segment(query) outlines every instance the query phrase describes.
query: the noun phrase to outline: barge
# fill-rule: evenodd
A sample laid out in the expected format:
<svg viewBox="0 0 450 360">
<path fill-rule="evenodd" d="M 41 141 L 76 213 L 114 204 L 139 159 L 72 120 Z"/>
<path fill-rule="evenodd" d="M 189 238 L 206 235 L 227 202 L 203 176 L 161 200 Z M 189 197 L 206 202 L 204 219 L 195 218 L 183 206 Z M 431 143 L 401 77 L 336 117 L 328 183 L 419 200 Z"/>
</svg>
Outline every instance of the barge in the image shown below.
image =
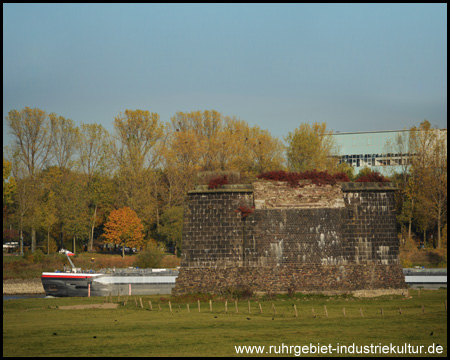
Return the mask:
<svg viewBox="0 0 450 360">
<path fill-rule="evenodd" d="M 174 269 L 140 269 L 136 268 L 118 269 L 103 269 L 98 272 L 91 270 L 83 270 L 75 267 L 68 256 L 72 269 L 67 271 L 43 272 L 41 278 L 46 296 L 63 297 L 81 297 L 96 296 L 119 295 L 140 295 L 171 294 L 172 289 L 175 285 L 175 282 L 178 275 L 178 270 Z"/>
<path fill-rule="evenodd" d="M 426 268 L 404 268 L 403 271 L 405 277 L 405 281 L 407 285 L 411 288 L 437 289 L 442 287 L 443 288 L 447 288 L 447 268 L 424 269 Z"/>
</svg>

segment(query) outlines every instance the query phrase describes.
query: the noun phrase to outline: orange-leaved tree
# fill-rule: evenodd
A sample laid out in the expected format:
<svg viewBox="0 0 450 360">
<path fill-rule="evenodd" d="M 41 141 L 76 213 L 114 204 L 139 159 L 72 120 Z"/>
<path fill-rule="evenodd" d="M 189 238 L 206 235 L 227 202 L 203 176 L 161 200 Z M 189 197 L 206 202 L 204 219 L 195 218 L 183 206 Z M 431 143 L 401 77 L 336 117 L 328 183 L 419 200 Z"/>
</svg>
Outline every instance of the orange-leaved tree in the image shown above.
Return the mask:
<svg viewBox="0 0 450 360">
<path fill-rule="evenodd" d="M 117 244 L 122 246 L 122 257 L 124 257 L 124 250 L 125 246 L 130 247 L 138 247 L 144 245 L 144 240 L 143 225 L 140 220 L 135 211 L 128 207 L 124 207 L 113 211 L 109 215 L 108 221 L 104 226 L 105 233 L 103 235 L 107 243 Z"/>
</svg>

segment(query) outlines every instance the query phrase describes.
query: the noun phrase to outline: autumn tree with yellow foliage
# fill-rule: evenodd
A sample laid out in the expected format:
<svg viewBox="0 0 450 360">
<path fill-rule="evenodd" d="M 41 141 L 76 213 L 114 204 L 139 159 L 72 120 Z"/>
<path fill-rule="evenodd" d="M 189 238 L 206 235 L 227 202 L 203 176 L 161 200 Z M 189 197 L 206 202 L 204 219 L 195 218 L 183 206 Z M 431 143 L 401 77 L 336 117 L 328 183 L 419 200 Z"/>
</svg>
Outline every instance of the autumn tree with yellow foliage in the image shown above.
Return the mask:
<svg viewBox="0 0 450 360">
<path fill-rule="evenodd" d="M 292 132 L 290 132 L 286 138 L 287 144 L 287 157 L 288 167 L 291 171 L 300 172 L 311 170 L 329 171 L 330 173 L 335 172 L 338 160 L 336 156 L 337 152 L 337 146 L 332 136 L 332 131 L 327 130 L 327 124 L 315 122 L 313 125 L 306 123 L 301 123 L 299 127 Z"/>
<path fill-rule="evenodd" d="M 187 113 L 178 112 L 171 120 L 169 131 L 167 160 L 187 174 L 189 178 L 194 178 L 193 174 L 203 171 L 218 171 L 222 170 L 239 171 L 243 173 L 255 175 L 273 169 L 278 170 L 284 168 L 284 149 L 283 144 L 266 130 L 262 130 L 258 126 L 250 127 L 246 122 L 233 117 L 224 116 L 215 110 L 202 112 L 198 111 Z"/>
<path fill-rule="evenodd" d="M 441 248 L 441 232 L 446 222 L 447 208 L 447 130 L 442 130 L 432 129 L 430 124 L 426 119 L 420 124 L 419 128 L 413 127 L 410 132 L 412 147 L 411 167 L 410 170 L 411 177 L 410 182 L 415 185 L 414 191 L 411 192 L 411 197 L 415 198 L 417 202 L 417 206 L 415 208 L 418 226 L 422 230 L 424 237 L 424 242 L 427 243 L 427 230 L 433 227 L 437 228 L 437 240 L 435 246 Z"/>
</svg>

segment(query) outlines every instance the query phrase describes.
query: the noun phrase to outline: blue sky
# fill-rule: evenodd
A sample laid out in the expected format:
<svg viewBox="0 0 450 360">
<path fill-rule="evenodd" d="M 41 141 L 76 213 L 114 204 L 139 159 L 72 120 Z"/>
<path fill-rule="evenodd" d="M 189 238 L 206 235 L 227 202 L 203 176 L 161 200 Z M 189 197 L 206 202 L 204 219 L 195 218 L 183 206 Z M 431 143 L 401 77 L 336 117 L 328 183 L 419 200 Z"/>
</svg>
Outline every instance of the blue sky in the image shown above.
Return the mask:
<svg viewBox="0 0 450 360">
<path fill-rule="evenodd" d="M 303 122 L 326 122 L 330 130 L 345 132 L 358 131 L 394 130 L 408 128 L 426 119 L 440 128 L 447 128 L 447 4 L 68 4 L 3 4 L 3 119 L 11 109 L 37 108 L 74 120 L 77 125 L 84 123 L 101 123 L 108 131 L 113 132 L 114 117 L 128 109 L 143 109 L 158 113 L 163 121 L 168 121 L 177 111 L 216 110 L 225 115 L 232 115 L 267 130 L 281 140 Z M 9 144 L 10 138 L 4 119 L 4 145 Z"/>
</svg>

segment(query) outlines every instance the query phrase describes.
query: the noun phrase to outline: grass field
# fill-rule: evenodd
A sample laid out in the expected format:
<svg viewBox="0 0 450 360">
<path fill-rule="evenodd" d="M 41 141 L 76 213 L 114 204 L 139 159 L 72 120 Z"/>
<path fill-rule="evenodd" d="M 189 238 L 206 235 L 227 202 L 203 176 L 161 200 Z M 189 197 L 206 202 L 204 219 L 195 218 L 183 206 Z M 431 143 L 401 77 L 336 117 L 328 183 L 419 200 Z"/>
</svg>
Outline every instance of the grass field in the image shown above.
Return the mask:
<svg viewBox="0 0 450 360">
<path fill-rule="evenodd" d="M 9 300 L 3 302 L 3 356 L 229 356 L 237 356 L 235 346 L 265 346 L 262 354 L 253 353 L 254 356 L 286 355 L 294 356 L 301 348 L 290 348 L 293 352 L 287 354 L 289 346 L 316 345 L 336 347 L 342 345 L 373 346 L 405 346 L 424 346 L 423 351 L 427 351 L 430 346 L 443 346 L 442 354 L 406 354 L 408 356 L 447 356 L 447 289 L 421 292 L 410 290 L 410 297 L 389 296 L 362 299 L 345 296 L 296 295 L 292 298 L 286 297 L 250 299 L 250 314 L 248 310 L 248 300 L 239 300 L 237 314 L 234 300 L 228 299 L 225 313 L 225 299 L 213 297 L 211 312 L 208 298 L 202 297 L 200 313 L 195 296 L 181 298 L 153 296 L 142 296 L 143 309 L 140 305 L 140 296 L 130 296 L 124 306 L 125 297 L 113 297 L 112 301 L 120 305 L 115 309 L 64 310 L 57 307 L 72 305 L 104 303 L 106 298 L 78 298 Z M 405 354 L 378 354 L 377 356 L 405 356 Z M 148 309 L 151 300 L 153 310 Z M 341 356 L 335 353 L 326 356 Z M 296 318 L 294 304 L 298 312 Z"/>
</svg>

